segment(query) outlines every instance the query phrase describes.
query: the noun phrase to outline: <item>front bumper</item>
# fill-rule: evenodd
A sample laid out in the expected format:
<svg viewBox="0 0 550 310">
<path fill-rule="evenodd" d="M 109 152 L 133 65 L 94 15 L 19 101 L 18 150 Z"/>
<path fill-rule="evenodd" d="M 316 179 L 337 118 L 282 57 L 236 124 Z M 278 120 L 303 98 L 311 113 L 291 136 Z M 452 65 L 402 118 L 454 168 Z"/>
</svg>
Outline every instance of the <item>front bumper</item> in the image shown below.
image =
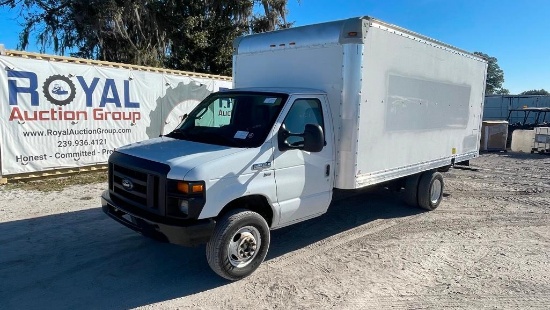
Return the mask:
<svg viewBox="0 0 550 310">
<path fill-rule="evenodd" d="M 189 221 L 185 220 L 168 219 L 158 215 L 149 213 L 143 210 L 127 206 L 117 205 L 111 200 L 109 191 L 104 191 L 101 197 L 102 210 L 110 217 L 129 228 L 141 233 L 146 236 L 162 241 L 185 246 L 194 246 L 205 243 L 210 239 L 216 223 L 214 219 L 196 220 Z"/>
</svg>

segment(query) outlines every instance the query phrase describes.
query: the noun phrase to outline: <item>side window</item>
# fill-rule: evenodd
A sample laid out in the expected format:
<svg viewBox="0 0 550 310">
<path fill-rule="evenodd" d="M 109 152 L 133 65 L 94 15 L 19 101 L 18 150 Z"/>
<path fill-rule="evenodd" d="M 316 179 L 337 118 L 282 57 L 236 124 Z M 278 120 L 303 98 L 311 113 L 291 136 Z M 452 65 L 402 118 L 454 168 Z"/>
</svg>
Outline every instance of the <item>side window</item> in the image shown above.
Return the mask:
<svg viewBox="0 0 550 310">
<path fill-rule="evenodd" d="M 291 108 L 283 123 L 288 131 L 299 134 L 304 132 L 306 124 L 315 124 L 320 125 L 324 132 L 324 124 L 321 103 L 318 99 L 297 99 Z M 294 136 L 288 138 L 287 141 L 292 145 L 298 145 L 303 142 L 303 138 Z"/>
</svg>

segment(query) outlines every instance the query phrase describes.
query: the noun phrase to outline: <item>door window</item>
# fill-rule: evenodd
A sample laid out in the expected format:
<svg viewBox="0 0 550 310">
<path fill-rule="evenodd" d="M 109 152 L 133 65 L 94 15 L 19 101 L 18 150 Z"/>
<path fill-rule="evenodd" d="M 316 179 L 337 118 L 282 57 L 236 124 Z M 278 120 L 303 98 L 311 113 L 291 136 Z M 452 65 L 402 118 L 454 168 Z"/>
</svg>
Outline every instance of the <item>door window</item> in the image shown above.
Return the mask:
<svg viewBox="0 0 550 310">
<path fill-rule="evenodd" d="M 292 106 L 283 123 L 285 127 L 290 133 L 299 134 L 304 132 L 306 124 L 320 125 L 324 133 L 324 124 L 321 103 L 318 99 L 297 99 Z M 290 145 L 298 145 L 303 144 L 303 137 L 292 136 L 287 138 Z"/>
</svg>

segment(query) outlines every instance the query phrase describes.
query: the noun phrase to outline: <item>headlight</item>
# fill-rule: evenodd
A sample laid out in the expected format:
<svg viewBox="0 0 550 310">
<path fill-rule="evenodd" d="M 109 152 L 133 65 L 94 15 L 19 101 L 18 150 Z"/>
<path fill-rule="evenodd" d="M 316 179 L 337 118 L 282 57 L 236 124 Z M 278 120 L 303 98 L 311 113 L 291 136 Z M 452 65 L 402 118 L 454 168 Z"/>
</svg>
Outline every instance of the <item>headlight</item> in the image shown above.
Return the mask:
<svg viewBox="0 0 550 310">
<path fill-rule="evenodd" d="M 189 201 L 187 200 L 180 200 L 179 203 L 179 208 L 181 212 L 187 215 L 188 213 L 189 215 Z"/>
<path fill-rule="evenodd" d="M 172 217 L 178 218 L 193 219 L 198 218 L 205 204 L 206 198 L 206 187 L 204 181 L 191 181 L 171 180 L 169 179 L 166 186 L 167 197 L 166 200 L 166 215 Z"/>
</svg>

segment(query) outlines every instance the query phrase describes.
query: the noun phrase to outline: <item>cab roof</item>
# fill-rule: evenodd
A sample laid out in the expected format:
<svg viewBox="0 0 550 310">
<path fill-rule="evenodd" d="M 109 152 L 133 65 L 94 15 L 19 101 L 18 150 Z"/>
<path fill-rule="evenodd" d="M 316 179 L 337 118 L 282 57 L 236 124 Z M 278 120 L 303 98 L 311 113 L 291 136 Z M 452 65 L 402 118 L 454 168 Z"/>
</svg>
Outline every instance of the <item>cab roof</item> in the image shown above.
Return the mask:
<svg viewBox="0 0 550 310">
<path fill-rule="evenodd" d="M 313 95 L 318 95 L 327 94 L 324 91 L 315 89 L 305 88 L 281 87 L 248 87 L 246 88 L 238 88 L 225 90 L 222 92 L 248 92 L 271 93 L 277 93 L 291 95 L 302 95 L 306 94 Z"/>
</svg>

